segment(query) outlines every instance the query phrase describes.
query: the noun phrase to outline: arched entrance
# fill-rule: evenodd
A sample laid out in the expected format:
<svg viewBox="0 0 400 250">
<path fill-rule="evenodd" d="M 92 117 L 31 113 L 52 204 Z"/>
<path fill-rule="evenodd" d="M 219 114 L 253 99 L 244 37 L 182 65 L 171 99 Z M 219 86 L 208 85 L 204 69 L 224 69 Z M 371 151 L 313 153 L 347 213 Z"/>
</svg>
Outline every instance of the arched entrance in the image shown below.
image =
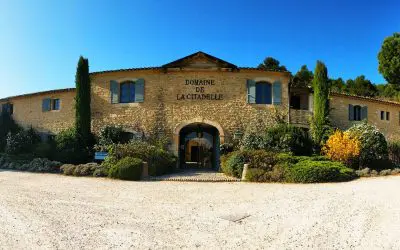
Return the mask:
<svg viewBox="0 0 400 250">
<path fill-rule="evenodd" d="M 179 145 L 178 149 L 179 165 L 180 168 L 192 168 L 212 170 L 219 170 L 219 156 L 220 134 L 218 129 L 210 124 L 198 122 L 194 122 L 182 127 L 179 132 Z"/>
</svg>

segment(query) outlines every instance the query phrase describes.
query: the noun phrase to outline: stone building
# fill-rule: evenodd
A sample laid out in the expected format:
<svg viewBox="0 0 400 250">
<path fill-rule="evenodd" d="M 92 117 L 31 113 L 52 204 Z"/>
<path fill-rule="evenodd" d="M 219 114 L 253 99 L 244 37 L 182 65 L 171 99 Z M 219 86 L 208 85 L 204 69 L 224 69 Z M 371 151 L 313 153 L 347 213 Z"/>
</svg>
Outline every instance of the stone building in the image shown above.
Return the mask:
<svg viewBox="0 0 400 250">
<path fill-rule="evenodd" d="M 248 128 L 262 125 L 271 126 L 280 119 L 298 126 L 308 128 L 309 117 L 312 113 L 312 95 L 308 90 L 289 89 L 291 74 L 285 71 L 268 71 L 256 68 L 240 67 L 202 52 L 198 52 L 159 67 L 113 70 L 91 73 L 92 95 L 91 93 L 92 131 L 97 134 L 105 125 L 120 125 L 133 136 L 153 136 L 164 135 L 170 139 L 170 149 L 179 157 L 181 166 L 192 164 L 216 168 L 218 165 L 219 145 L 236 139 Z M 10 112 L 18 123 L 26 127 L 32 126 L 43 134 L 55 134 L 74 125 L 74 89 L 62 89 L 5 98 L 0 100 L 3 112 Z M 400 118 L 400 103 L 391 102 L 341 94 L 331 94 L 331 117 L 333 124 L 340 128 L 345 129 L 355 122 L 365 119 L 377 126 L 388 138 L 397 138 L 399 134 Z"/>
</svg>

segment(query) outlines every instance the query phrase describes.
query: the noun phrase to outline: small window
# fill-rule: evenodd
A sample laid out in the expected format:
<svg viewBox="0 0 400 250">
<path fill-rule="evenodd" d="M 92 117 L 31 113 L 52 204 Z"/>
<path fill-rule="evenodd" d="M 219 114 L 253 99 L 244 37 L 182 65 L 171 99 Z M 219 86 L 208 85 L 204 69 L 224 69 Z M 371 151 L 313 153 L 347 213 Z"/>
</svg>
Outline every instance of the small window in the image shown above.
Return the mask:
<svg viewBox="0 0 400 250">
<path fill-rule="evenodd" d="M 270 83 L 266 82 L 257 82 L 256 85 L 256 104 L 272 104 L 272 86 Z"/>
<path fill-rule="evenodd" d="M 356 104 L 353 108 L 354 112 L 353 113 L 354 117 L 353 118 L 354 121 L 361 121 L 361 106 L 357 105 Z"/>
<path fill-rule="evenodd" d="M 130 103 L 135 102 L 135 83 L 131 81 L 127 81 L 129 82 L 124 82 L 120 84 L 120 103 Z"/>
<path fill-rule="evenodd" d="M 60 110 L 60 99 L 52 99 L 51 102 L 51 110 Z"/>
<path fill-rule="evenodd" d="M 383 111 L 382 110 L 380 114 L 382 114 L 380 116 L 382 121 L 383 120 L 385 119 L 385 112 Z"/>
<path fill-rule="evenodd" d="M 6 104 L 2 104 L 2 113 L 6 113 L 10 115 L 14 114 L 13 113 L 13 104 L 9 103 L 4 103 Z"/>
<path fill-rule="evenodd" d="M 390 119 L 390 112 L 386 112 L 386 120 L 389 121 Z"/>
</svg>

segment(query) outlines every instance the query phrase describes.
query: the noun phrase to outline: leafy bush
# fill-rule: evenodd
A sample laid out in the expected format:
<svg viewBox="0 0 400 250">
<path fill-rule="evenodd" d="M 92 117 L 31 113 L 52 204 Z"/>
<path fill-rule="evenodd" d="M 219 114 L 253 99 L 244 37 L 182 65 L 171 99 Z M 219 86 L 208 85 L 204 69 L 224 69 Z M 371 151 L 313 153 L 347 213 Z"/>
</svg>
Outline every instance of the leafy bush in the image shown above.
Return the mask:
<svg viewBox="0 0 400 250">
<path fill-rule="evenodd" d="M 366 122 L 362 122 L 354 125 L 347 131 L 350 137 L 359 140 L 361 148 L 360 153 L 359 161 L 360 163 L 360 167 L 368 167 L 371 162 L 377 160 L 388 160 L 388 148 L 386 140 L 384 136 L 375 126 L 371 125 Z"/>
<path fill-rule="evenodd" d="M 132 157 L 141 159 L 147 162 L 149 167 L 149 175 L 156 176 L 161 175 L 172 172 L 175 168 L 177 159 L 173 154 L 161 148 L 152 145 L 146 142 L 140 141 L 132 141 L 126 144 L 116 144 L 110 147 L 109 154 L 110 155 L 106 158 L 110 158 L 106 164 L 110 164 L 110 168 L 117 161 L 123 158 L 128 157 Z"/>
<path fill-rule="evenodd" d="M 51 161 L 45 158 L 36 158 L 32 160 L 22 159 L 24 158 L 18 158 L 6 156 L 2 156 L 1 158 L 0 156 L 0 168 L 12 169 L 24 171 L 39 172 L 56 173 L 60 171 L 60 168 L 61 162 Z"/>
<path fill-rule="evenodd" d="M 126 180 L 140 180 L 141 174 L 142 172 L 143 162 L 141 159 L 130 157 L 125 157 L 117 162 L 114 166 L 109 169 L 109 177 L 114 178 L 116 178 Z"/>
<path fill-rule="evenodd" d="M 312 152 L 312 141 L 308 133 L 304 129 L 290 125 L 286 124 L 279 124 L 273 127 L 269 128 L 265 130 L 264 134 L 255 132 L 246 134 L 241 141 L 242 147 L 246 150 L 253 150 L 262 149 L 270 151 L 291 152 L 296 155 L 310 155 Z"/>
<path fill-rule="evenodd" d="M 322 149 L 322 151 L 330 160 L 337 161 L 341 162 L 348 166 L 354 166 L 354 163 L 356 163 L 360 154 L 360 141 L 356 138 L 351 138 L 348 132 L 343 132 L 337 129 L 329 138 L 326 142 Z"/>
<path fill-rule="evenodd" d="M 394 165 L 399 166 L 400 166 L 400 141 L 396 141 L 394 142 L 389 142 L 388 145 L 388 158 L 392 161 Z"/>
<path fill-rule="evenodd" d="M 9 154 L 17 154 L 30 153 L 38 142 L 40 142 L 40 138 L 37 134 L 33 129 L 34 128 L 31 128 L 27 130 L 21 130 L 13 135 L 11 132 L 7 135 L 6 142 L 5 152 Z"/>
<path fill-rule="evenodd" d="M 51 142 L 41 142 L 35 145 L 33 151 L 33 155 L 36 157 L 42 158 L 46 158 L 50 159 L 53 158 L 54 150 L 55 146 L 53 142 L 49 141 Z"/>
<path fill-rule="evenodd" d="M 227 154 L 231 152 L 233 152 L 234 148 L 234 145 L 231 143 L 224 143 L 220 145 L 220 154 L 223 155 Z"/>
<path fill-rule="evenodd" d="M 354 179 L 355 175 L 354 170 L 348 168 L 339 162 L 325 161 L 319 161 L 305 160 L 299 162 L 288 168 L 285 177 L 286 181 L 291 182 L 310 183 L 321 182 L 325 182 L 346 181 Z"/>
<path fill-rule="evenodd" d="M 246 180 L 253 182 L 283 182 L 285 179 L 285 174 L 287 170 L 287 165 L 283 164 L 279 164 L 277 165 L 271 166 L 271 169 L 269 170 L 257 168 L 249 168 L 246 175 Z"/>
<path fill-rule="evenodd" d="M 104 145 L 108 145 L 116 143 L 121 143 L 123 140 L 123 131 L 122 127 L 116 126 L 107 126 L 103 128 L 102 128 L 100 132 L 99 143 L 100 144 Z"/>
<path fill-rule="evenodd" d="M 280 124 L 266 130 L 264 137 L 266 147 L 265 149 L 269 150 L 273 150 L 283 152 L 291 152 L 296 155 L 311 155 L 312 151 L 312 141 L 308 133 L 304 129 L 290 125 L 286 124 Z"/>
<path fill-rule="evenodd" d="M 70 164 L 65 164 L 60 167 L 61 172 L 65 175 L 84 176 L 95 176 L 94 173 L 96 170 L 100 168 L 100 166 L 96 163 L 89 163 L 85 164 L 76 165 Z"/>
<path fill-rule="evenodd" d="M 86 146 L 83 145 L 80 137 L 73 128 L 65 130 L 56 135 L 55 140 L 56 153 L 55 154 L 55 159 L 64 163 L 71 163 L 75 164 L 84 162 L 88 160 L 89 150 Z"/>
<path fill-rule="evenodd" d="M 1 112 L 0 117 L 0 151 L 2 151 L 5 149 L 6 145 L 6 139 L 9 133 L 14 134 L 18 133 L 18 132 L 23 129 L 15 122 L 10 114 L 6 112 Z"/>
<path fill-rule="evenodd" d="M 243 167 L 247 159 L 247 155 L 245 151 L 235 151 L 222 156 L 221 157 L 221 169 L 226 175 L 233 176 L 239 178 L 241 177 L 243 171 Z"/>
</svg>

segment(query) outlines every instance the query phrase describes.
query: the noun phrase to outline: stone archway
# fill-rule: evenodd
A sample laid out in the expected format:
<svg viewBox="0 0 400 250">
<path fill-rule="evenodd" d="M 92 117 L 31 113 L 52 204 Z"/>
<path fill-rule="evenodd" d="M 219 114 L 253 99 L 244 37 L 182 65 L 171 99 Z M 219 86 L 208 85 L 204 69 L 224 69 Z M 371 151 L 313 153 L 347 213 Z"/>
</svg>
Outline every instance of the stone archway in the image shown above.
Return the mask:
<svg viewBox="0 0 400 250">
<path fill-rule="evenodd" d="M 224 143 L 225 135 L 223 130 L 219 123 L 202 118 L 198 117 L 187 121 L 182 122 L 175 126 L 173 133 L 173 150 L 175 154 L 178 154 L 179 148 L 179 136 L 181 129 L 191 124 L 198 123 L 202 123 L 213 126 L 214 127 L 218 130 L 219 134 L 220 142 L 222 144 Z"/>
<path fill-rule="evenodd" d="M 212 128 L 214 132 L 214 140 L 213 144 L 214 152 L 213 163 L 214 169 L 218 169 L 219 163 L 219 145 L 224 143 L 225 138 L 225 134 L 222 128 L 218 123 L 201 118 L 195 118 L 190 120 L 179 123 L 173 130 L 173 147 L 174 154 L 178 156 L 182 161 L 182 151 L 185 147 L 183 142 L 185 139 L 185 134 L 188 130 L 192 132 L 191 128 L 196 127 L 204 127 L 205 130 Z M 187 166 L 188 164 L 182 164 Z"/>
</svg>

